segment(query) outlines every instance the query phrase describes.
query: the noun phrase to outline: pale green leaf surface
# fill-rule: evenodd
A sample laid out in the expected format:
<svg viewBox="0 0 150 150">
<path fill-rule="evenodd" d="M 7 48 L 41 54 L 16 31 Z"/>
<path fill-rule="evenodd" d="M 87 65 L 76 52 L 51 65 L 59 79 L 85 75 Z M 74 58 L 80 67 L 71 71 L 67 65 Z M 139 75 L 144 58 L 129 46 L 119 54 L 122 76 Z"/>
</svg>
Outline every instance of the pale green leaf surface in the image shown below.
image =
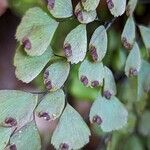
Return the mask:
<svg viewBox="0 0 150 150">
<path fill-rule="evenodd" d="M 51 91 L 55 91 L 61 88 L 67 79 L 69 74 L 70 68 L 70 64 L 66 61 L 59 61 L 57 62 L 52 64 L 47 68 L 45 72 L 48 72 L 48 76 L 46 77 L 44 82 L 45 82 L 46 85 L 46 82 L 50 81 L 51 83 L 52 88 L 48 89 Z"/>
<path fill-rule="evenodd" d="M 87 11 L 83 9 L 83 6 L 82 8 L 80 1 L 75 8 L 75 14 L 79 22 L 85 24 L 89 23 L 95 20 L 97 16 L 96 10 Z"/>
<path fill-rule="evenodd" d="M 68 80 L 69 86 L 67 87 L 68 91 L 75 99 L 80 100 L 81 100 L 81 99 L 86 101 L 89 100 L 91 101 L 95 99 L 96 98 L 98 93 L 99 93 L 99 89 L 87 87 L 84 86 L 79 79 L 78 75 L 78 71 L 80 66 L 80 64 L 76 65 L 73 65 L 71 68 L 69 78 Z"/>
<path fill-rule="evenodd" d="M 25 48 L 26 53 L 29 55 L 33 56 L 37 56 L 41 55 L 45 52 L 49 45 L 51 41 L 55 31 L 58 25 L 58 23 L 47 15 L 42 9 L 36 7 L 28 10 L 26 13 L 17 29 L 16 36 L 17 40 L 21 43 L 19 44 L 23 44 L 23 39 L 25 38 L 29 39 L 29 40 L 31 44 L 31 48 L 29 49 L 27 49 Z"/>
<path fill-rule="evenodd" d="M 126 0 L 109 0 L 111 1 L 107 2 L 109 10 L 110 10 L 111 14 L 115 16 L 116 17 L 120 16 L 125 12 L 126 4 Z"/>
<path fill-rule="evenodd" d="M 144 97 L 145 93 L 149 93 L 150 91 L 150 64 L 147 62 L 143 60 L 142 63 L 140 71 L 138 77 L 138 98 L 140 98 Z"/>
<path fill-rule="evenodd" d="M 129 1 L 126 8 L 126 12 L 128 16 L 132 16 L 133 13 L 136 7 L 138 0 L 129 0 Z"/>
<path fill-rule="evenodd" d="M 18 150 L 41 150 L 41 140 L 39 135 L 38 130 L 36 126 L 34 121 L 31 122 L 27 124 L 18 131 L 15 133 L 13 135 L 10 139 L 10 144 L 15 144 L 17 149 Z"/>
<path fill-rule="evenodd" d="M 15 73 L 17 78 L 22 81 L 26 83 L 28 83 L 32 81 L 43 69 L 48 62 L 53 58 L 52 50 L 51 47 L 48 47 L 48 48 L 41 56 L 37 56 L 33 57 L 26 54 L 23 50 L 22 46 L 19 46 L 16 51 L 16 53 L 14 59 L 14 65 L 16 68 Z"/>
<path fill-rule="evenodd" d="M 58 125 L 53 134 L 51 142 L 55 147 L 57 149 L 59 149 L 60 145 L 64 143 L 68 145 L 69 146 L 68 150 L 75 149 L 79 149 L 81 148 L 89 142 L 90 131 L 88 127 L 82 118 L 79 114 L 73 107 L 68 104 L 67 105 L 61 117 Z"/>
<path fill-rule="evenodd" d="M 128 113 L 125 107 L 124 106 L 116 97 L 112 96 L 110 100 L 108 100 L 105 98 L 101 96 L 98 96 L 92 106 L 90 112 L 90 118 L 91 124 L 93 121 L 93 117 L 95 116 L 99 116 L 101 118 L 102 122 L 100 125 L 102 130 L 105 132 L 109 132 L 115 130 L 121 129 L 123 127 L 127 124 L 128 114 Z"/>
<path fill-rule="evenodd" d="M 96 49 L 97 56 L 97 58 L 98 56 L 97 61 L 101 61 L 104 57 L 106 53 L 107 49 L 107 46 L 108 42 L 106 30 L 104 26 L 101 26 L 97 28 L 94 32 L 90 41 L 89 48 L 89 50 L 92 50 L 92 47 Z"/>
<path fill-rule="evenodd" d="M 108 92 L 112 95 L 116 95 L 116 93 L 117 93 L 115 80 L 111 70 L 107 67 L 105 65 L 104 70 L 105 68 L 104 82 L 104 91 L 110 91 Z"/>
<path fill-rule="evenodd" d="M 136 70 L 136 74 L 135 72 L 136 75 L 139 73 L 141 65 L 141 57 L 139 47 L 137 43 L 135 41 L 135 43 L 128 56 L 126 62 L 125 69 L 125 73 L 128 77 L 133 75 L 129 72 L 131 72 L 131 69 Z"/>
<path fill-rule="evenodd" d="M 0 124 L 3 125 L 5 120 L 5 119 L 10 117 L 15 119 L 17 122 L 17 127 L 19 128 L 26 124 L 28 122 L 32 119 L 33 119 L 33 112 L 37 104 L 37 96 L 32 94 L 20 91 L 10 90 L 12 91 L 6 90 L 1 90 L 0 93 L 0 98 L 1 96 L 0 103 Z"/>
<path fill-rule="evenodd" d="M 87 77 L 88 81 L 87 85 L 85 86 L 89 87 L 88 86 L 92 87 L 92 82 L 94 81 L 98 81 L 100 86 L 104 85 L 103 84 L 104 75 L 105 71 L 104 73 L 104 68 L 103 63 L 99 62 L 95 63 L 96 62 L 92 62 L 87 59 L 85 59 L 81 64 L 79 70 L 79 80 L 80 78 L 80 81 L 83 76 Z"/>
<path fill-rule="evenodd" d="M 12 131 L 11 128 L 8 128 L 0 127 L 0 150 L 4 150 L 4 149 L 9 141 L 9 139 L 11 135 Z"/>
<path fill-rule="evenodd" d="M 146 48 L 148 50 L 149 56 L 150 54 L 150 27 L 140 26 L 139 26 L 142 38 Z"/>
<path fill-rule="evenodd" d="M 48 8 L 49 10 L 52 15 L 57 18 L 64 18 L 71 17 L 73 14 L 72 1 L 70 0 L 54 0 L 54 7 L 53 8 L 49 8 L 49 5 Z"/>
<path fill-rule="evenodd" d="M 64 108 L 65 104 L 65 97 L 64 92 L 60 89 L 60 90 L 55 91 L 57 92 L 51 92 L 46 95 L 42 100 L 36 109 L 35 112 L 37 115 L 38 117 L 38 114 L 42 112 L 42 113 L 45 112 L 49 115 L 51 120 L 54 120 L 60 116 Z"/>
<path fill-rule="evenodd" d="M 121 36 L 122 42 L 125 48 L 130 49 L 132 48 L 135 41 L 135 24 L 134 20 L 132 16 L 130 16 L 127 20 L 125 25 Z"/>
<path fill-rule="evenodd" d="M 83 6 L 86 11 L 95 10 L 98 6 L 100 2 L 100 0 L 85 0 L 87 1 L 83 0 L 81 1 Z"/>
<path fill-rule="evenodd" d="M 84 57 L 85 59 L 87 48 L 87 38 L 86 25 L 80 25 L 78 26 L 69 33 L 65 39 L 64 45 L 66 44 L 70 44 L 71 48 L 72 54 L 71 56 L 67 57 L 67 60 L 73 64 L 75 63 L 76 64 L 81 61 L 83 61 Z"/>
<path fill-rule="evenodd" d="M 142 114 L 141 119 L 139 123 L 139 127 L 138 128 L 140 133 L 145 136 L 149 136 L 150 134 L 150 111 L 146 110 L 148 111 L 146 111 Z"/>
</svg>

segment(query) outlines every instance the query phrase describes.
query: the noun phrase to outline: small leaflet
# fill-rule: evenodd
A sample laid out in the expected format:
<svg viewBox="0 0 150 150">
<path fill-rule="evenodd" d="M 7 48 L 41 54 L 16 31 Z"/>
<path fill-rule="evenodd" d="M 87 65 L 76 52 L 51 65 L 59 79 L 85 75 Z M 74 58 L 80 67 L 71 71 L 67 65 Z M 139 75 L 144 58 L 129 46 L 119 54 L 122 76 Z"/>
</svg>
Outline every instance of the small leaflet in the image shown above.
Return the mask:
<svg viewBox="0 0 150 150">
<path fill-rule="evenodd" d="M 64 18 L 71 17 L 73 14 L 72 1 L 70 0 L 47 0 L 47 7 L 51 14 L 56 18 Z"/>
<path fill-rule="evenodd" d="M 123 30 L 123 32 L 121 36 L 122 43 L 125 48 L 128 49 L 132 49 L 133 45 L 135 41 L 135 34 L 136 30 L 135 32 L 136 29 L 134 20 L 132 16 L 130 16 L 127 20 L 127 21 Z"/>
<path fill-rule="evenodd" d="M 112 15 L 114 15 L 116 17 L 120 16 L 125 12 L 126 6 L 126 0 L 106 0 L 107 2 L 108 7 Z"/>
<path fill-rule="evenodd" d="M 127 124 L 128 114 L 127 110 L 126 109 L 122 103 L 114 96 L 112 96 L 110 100 L 106 99 L 106 98 L 99 95 L 94 102 L 91 108 L 90 113 L 90 121 L 92 124 L 96 124 L 99 125 L 104 132 L 110 132 L 114 130 L 118 130 L 122 128 Z"/>
<path fill-rule="evenodd" d="M 108 42 L 106 30 L 104 26 L 101 26 L 97 28 L 94 32 L 90 41 L 89 48 L 89 52 L 93 60 L 93 61 L 97 62 L 95 61 L 101 61 L 104 57 L 106 54 L 107 50 L 107 46 Z"/>
<path fill-rule="evenodd" d="M 83 9 L 83 6 L 82 8 L 80 1 L 75 8 L 75 14 L 79 22 L 85 24 L 89 23 L 95 20 L 97 16 L 96 10 L 87 11 Z"/>
<path fill-rule="evenodd" d="M 64 61 L 59 61 L 57 62 L 56 62 L 52 64 L 45 70 L 44 75 L 44 83 L 47 89 L 47 90 L 51 91 L 55 91 L 61 88 L 67 79 L 69 74 L 70 68 L 70 64 L 68 62 Z"/>
<path fill-rule="evenodd" d="M 64 54 L 66 57 L 69 63 L 70 61 L 71 63 L 72 64 L 76 64 L 80 62 L 81 61 L 83 61 L 86 55 L 87 49 L 87 36 L 86 25 L 80 24 L 82 25 L 79 25 L 69 33 L 65 39 L 64 44 Z"/>
<path fill-rule="evenodd" d="M 150 56 L 150 41 L 149 43 L 150 39 L 150 27 L 140 26 L 139 27 L 143 41 L 148 52 L 149 56 Z"/>
<path fill-rule="evenodd" d="M 135 43 L 127 58 L 125 68 L 125 73 L 127 76 L 128 77 L 137 76 L 140 70 L 141 66 L 141 57 L 139 47 L 137 43 L 135 41 Z"/>
<path fill-rule="evenodd" d="M 41 9 L 37 7 L 35 7 L 28 10 L 22 19 L 20 24 L 17 29 L 16 34 L 16 38 L 24 48 L 24 49 L 28 55 L 33 56 L 39 56 L 43 54 L 47 49 L 57 28 L 58 24 L 55 20 L 51 18 Z"/>
<path fill-rule="evenodd" d="M 103 85 L 104 73 L 105 73 L 103 63 L 99 62 L 92 62 L 87 59 L 85 59 L 81 64 L 79 70 L 79 79 L 83 84 L 84 86 L 88 87 L 92 87 L 92 88 L 101 86 Z"/>
<path fill-rule="evenodd" d="M 60 89 L 54 92 L 51 92 L 44 96 L 44 97 L 40 103 L 37 107 L 35 111 L 36 115 L 40 118 L 42 118 L 47 121 L 49 121 L 54 120 L 60 116 L 64 108 L 65 104 L 65 95 L 63 91 L 63 90 Z"/>
<path fill-rule="evenodd" d="M 89 142 L 89 136 L 91 135 L 90 131 L 88 127 L 80 115 L 73 107 L 68 104 L 67 105 L 63 113 L 55 130 L 52 136 L 52 138 L 51 142 L 54 146 L 56 149 L 65 150 L 79 149 L 81 148 Z"/>
</svg>

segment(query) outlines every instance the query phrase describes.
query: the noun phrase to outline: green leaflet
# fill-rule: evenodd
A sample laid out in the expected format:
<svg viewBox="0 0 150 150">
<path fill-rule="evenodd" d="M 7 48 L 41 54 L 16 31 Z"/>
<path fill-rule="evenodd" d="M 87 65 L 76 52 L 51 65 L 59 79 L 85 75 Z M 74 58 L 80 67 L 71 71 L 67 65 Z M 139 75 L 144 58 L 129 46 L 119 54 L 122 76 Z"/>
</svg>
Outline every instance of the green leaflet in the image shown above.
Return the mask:
<svg viewBox="0 0 150 150">
<path fill-rule="evenodd" d="M 120 129 L 126 125 L 128 116 L 128 113 L 125 107 L 124 106 L 116 97 L 112 96 L 110 100 L 108 100 L 105 98 L 101 96 L 98 96 L 92 106 L 90 112 L 90 122 L 92 123 L 96 123 L 101 126 L 102 130 L 105 132 L 109 132 L 111 131 Z"/>
<path fill-rule="evenodd" d="M 46 70 L 44 74 L 44 83 L 46 86 L 46 88 L 50 91 L 55 91 L 59 89 L 60 89 L 67 79 L 69 74 L 70 68 L 70 64 L 68 62 L 64 61 L 58 61 L 58 62 L 51 64 Z"/>
<path fill-rule="evenodd" d="M 129 1 L 126 8 L 126 13 L 128 16 L 132 16 L 136 7 L 138 0 L 129 0 Z"/>
<path fill-rule="evenodd" d="M 69 33 L 65 39 L 64 44 L 64 51 L 65 55 L 67 58 L 68 62 L 71 62 L 71 64 L 76 64 L 84 59 L 86 55 L 87 47 L 87 36 L 86 25 L 82 25 L 82 24 L 78 26 Z"/>
<path fill-rule="evenodd" d="M 48 0 L 48 8 L 50 12 L 54 17 L 59 18 L 65 18 L 69 17 L 73 15 L 72 1 L 70 0 Z"/>
<path fill-rule="evenodd" d="M 78 75 L 78 71 L 80 66 L 80 64 L 76 65 L 75 65 L 71 67 L 71 69 L 68 81 L 69 85 L 67 89 L 68 89 L 68 92 L 78 100 L 82 100 L 80 99 L 87 101 L 85 100 L 90 100 L 90 101 L 94 100 L 97 96 L 98 92 L 99 94 L 99 89 L 95 88 L 85 87 L 81 82 L 79 79 Z"/>
<path fill-rule="evenodd" d="M 140 26 L 139 27 L 143 41 L 147 50 L 149 55 L 150 55 L 150 27 Z"/>
<path fill-rule="evenodd" d="M 79 70 L 79 78 L 82 83 L 86 86 L 89 87 L 87 86 L 94 87 L 101 86 L 103 85 L 104 73 L 104 68 L 102 63 L 100 62 L 95 63 L 90 61 L 87 59 L 85 59 L 81 64 Z"/>
<path fill-rule="evenodd" d="M 39 135 L 38 130 L 36 126 L 34 121 L 31 122 L 27 124 L 18 131 L 15 132 L 10 139 L 10 145 L 15 145 L 17 149 L 18 150 L 41 150 L 41 140 Z"/>
<path fill-rule="evenodd" d="M 107 90 L 111 95 L 115 96 L 113 95 L 117 95 L 115 94 L 117 93 L 115 80 L 111 70 L 107 67 L 105 65 L 104 70 L 105 68 L 104 82 L 104 94 Z"/>
<path fill-rule="evenodd" d="M 13 129 L 9 128 L 0 127 L 0 150 L 4 150 L 4 149 L 8 143 L 9 141 L 10 135 L 11 137 L 12 130 Z"/>
<path fill-rule="evenodd" d="M 41 55 L 45 52 L 49 45 L 51 41 L 55 31 L 58 25 L 58 23 L 47 15 L 46 13 L 39 8 L 37 7 L 36 7 L 28 10 L 26 13 L 17 29 L 16 35 L 16 39 L 23 45 L 25 50 L 28 55 L 33 56 L 37 56 Z"/>
<path fill-rule="evenodd" d="M 138 75 L 141 65 L 141 59 L 139 47 L 137 43 L 135 41 L 135 43 L 127 58 L 126 63 L 125 70 L 125 74 L 128 76 L 126 77 L 136 76 Z"/>
<path fill-rule="evenodd" d="M 91 22 L 95 20 L 97 16 L 96 10 L 88 11 L 84 10 L 83 7 L 82 8 L 80 1 L 75 8 L 75 14 L 79 22 L 82 23 L 86 24 Z"/>
<path fill-rule="evenodd" d="M 150 134 L 150 110 L 149 112 L 148 110 L 144 112 L 141 117 L 141 120 L 140 120 L 138 129 L 141 134 L 145 136 L 149 136 Z"/>
<path fill-rule="evenodd" d="M 53 120 L 54 120 L 60 116 L 64 108 L 65 104 L 65 97 L 64 92 L 60 89 L 60 90 L 55 91 L 57 92 L 51 92 L 46 95 L 42 100 L 36 109 L 35 112 L 38 117 L 42 117 L 44 119 L 48 121 Z"/>
<path fill-rule="evenodd" d="M 74 149 L 79 149 L 85 145 L 89 142 L 90 131 L 88 127 L 77 111 L 71 106 L 68 103 L 61 117 L 58 125 L 53 134 L 51 142 L 57 150 L 58 149 L 64 147 L 65 147 L 69 150 Z"/>
<path fill-rule="evenodd" d="M 93 34 L 91 40 L 90 39 L 89 50 L 93 60 L 96 61 L 100 61 L 104 58 L 105 54 L 106 54 L 108 41 L 107 36 L 106 30 L 104 26 L 101 26 L 97 28 Z"/>
<path fill-rule="evenodd" d="M 114 15 L 116 17 L 120 16 L 125 12 L 126 4 L 126 0 L 107 0 L 107 4 L 110 11 L 112 15 Z"/>
<path fill-rule="evenodd" d="M 100 0 L 88 0 L 84 1 L 86 0 L 81 0 L 83 6 L 86 11 L 88 11 L 95 10 L 98 6 L 100 2 Z"/>
<path fill-rule="evenodd" d="M 150 64 L 147 62 L 143 60 L 142 59 L 142 63 L 140 71 L 138 77 L 138 97 L 139 99 L 145 97 L 145 94 L 150 92 Z"/>
<path fill-rule="evenodd" d="M 20 91 L 10 90 L 12 91 L 6 90 L 1 90 L 0 93 L 0 98 L 1 96 L 0 103 L 0 126 L 3 126 L 14 127 L 14 126 L 18 128 L 22 127 L 24 125 L 32 119 L 33 119 L 33 112 L 37 104 L 37 96 L 32 94 Z M 6 122 L 7 119 L 7 124 Z"/>
<path fill-rule="evenodd" d="M 132 48 L 135 41 L 135 24 L 134 20 L 132 16 L 130 16 L 127 20 L 125 26 L 123 30 L 123 32 L 121 36 L 121 39 L 123 44 L 126 49 L 131 49 Z"/>
<path fill-rule="evenodd" d="M 47 47 L 49 48 L 44 52 L 44 54 L 40 56 L 37 56 L 33 57 L 26 54 L 23 50 L 22 46 L 19 46 L 16 51 L 14 59 L 14 65 L 16 68 L 15 73 L 17 78 L 22 81 L 26 83 L 28 83 L 32 81 L 43 69 L 48 62 L 52 59 L 54 55 L 53 56 L 51 47 Z"/>
</svg>

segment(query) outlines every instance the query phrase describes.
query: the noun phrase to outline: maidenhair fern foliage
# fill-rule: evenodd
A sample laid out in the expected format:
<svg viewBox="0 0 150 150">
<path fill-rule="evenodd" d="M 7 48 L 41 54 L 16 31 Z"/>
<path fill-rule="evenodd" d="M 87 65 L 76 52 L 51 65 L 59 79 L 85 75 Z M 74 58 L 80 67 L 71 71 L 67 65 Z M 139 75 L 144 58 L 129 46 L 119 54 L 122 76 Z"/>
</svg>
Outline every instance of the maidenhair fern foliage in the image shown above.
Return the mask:
<svg viewBox="0 0 150 150">
<path fill-rule="evenodd" d="M 131 114 L 128 114 L 126 105 L 121 102 L 117 97 L 117 89 L 113 73 L 103 61 L 108 51 L 108 44 L 109 40 L 107 32 L 113 22 L 103 25 L 102 24 L 93 32 L 90 40 L 88 42 L 88 31 L 87 24 L 100 19 L 97 17 L 96 8 L 101 4 L 101 0 L 82 0 L 73 8 L 71 0 L 47 0 L 47 12 L 38 7 L 30 8 L 23 17 L 16 31 L 16 37 L 18 44 L 14 58 L 15 73 L 17 78 L 26 83 L 33 81 L 42 71 L 43 77 L 43 82 L 47 90 L 46 95 L 39 99 L 38 94 L 33 94 L 21 91 L 9 90 L 0 90 L 0 150 L 6 149 L 15 150 L 41 150 L 41 140 L 35 121 L 35 116 L 43 119 L 49 122 L 58 118 L 59 121 L 50 141 L 53 146 L 57 149 L 63 150 L 80 149 L 89 142 L 91 134 L 89 127 L 77 111 L 68 103 L 64 85 L 69 75 L 71 66 L 80 63 L 80 66 L 78 72 L 78 78 L 84 86 L 92 88 L 98 88 L 99 90 L 97 97 L 91 107 L 89 115 L 89 120 L 91 124 L 96 124 L 101 128 L 103 132 L 111 132 L 115 130 L 118 130 L 126 126 Z M 150 65 L 146 60 L 142 60 L 140 52 L 140 48 L 136 40 L 136 30 L 139 30 L 148 54 L 150 54 L 150 28 L 143 25 L 138 25 L 135 23 L 133 14 L 138 0 L 129 0 L 128 5 L 126 0 L 106 0 L 110 13 L 114 16 L 113 21 L 125 13 L 125 9 L 128 17 L 120 38 L 123 45 L 129 52 L 125 65 L 124 73 L 129 79 L 136 75 L 138 80 L 137 89 L 137 95 L 136 99 L 139 100 L 142 95 L 148 93 L 150 90 Z M 77 26 L 72 28 L 62 43 L 62 47 L 60 55 L 55 53 L 51 45 L 52 38 L 64 18 L 75 18 L 78 22 Z M 143 123 L 149 117 L 150 112 L 144 112 L 142 119 Z M 149 134 L 147 130 L 141 123 L 139 129 L 144 134 Z M 62 36 L 60 32 L 58 36 Z"/>
</svg>

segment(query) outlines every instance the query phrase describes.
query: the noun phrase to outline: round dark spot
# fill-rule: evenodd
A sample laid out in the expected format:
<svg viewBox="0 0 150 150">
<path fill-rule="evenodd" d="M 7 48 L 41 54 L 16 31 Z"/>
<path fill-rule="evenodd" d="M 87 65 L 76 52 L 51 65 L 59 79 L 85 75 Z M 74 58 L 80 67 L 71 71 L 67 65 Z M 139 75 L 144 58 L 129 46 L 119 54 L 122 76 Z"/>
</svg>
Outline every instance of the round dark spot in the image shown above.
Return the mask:
<svg viewBox="0 0 150 150">
<path fill-rule="evenodd" d="M 47 89 L 47 90 L 51 90 L 52 89 L 52 85 L 50 80 L 44 80 L 45 85 Z"/>
<path fill-rule="evenodd" d="M 63 144 L 60 144 L 60 150 L 68 150 L 69 149 L 69 145 L 65 143 L 61 143 Z"/>
<path fill-rule="evenodd" d="M 16 119 L 12 118 L 13 117 L 10 117 L 6 118 L 4 122 L 5 124 L 5 126 L 10 127 L 16 126 L 17 124 L 17 123 Z"/>
<path fill-rule="evenodd" d="M 31 44 L 30 40 L 26 37 L 24 37 L 22 41 L 23 46 L 25 49 L 30 50 L 31 48 Z"/>
<path fill-rule="evenodd" d="M 47 79 L 49 75 L 49 71 L 47 69 L 44 73 L 44 79 Z"/>
<path fill-rule="evenodd" d="M 78 10 L 75 11 L 75 15 L 79 21 L 83 21 L 83 16 L 82 11 L 78 9 Z"/>
<path fill-rule="evenodd" d="M 103 95 L 106 99 L 110 99 L 112 95 L 109 91 L 105 91 L 104 90 Z"/>
<path fill-rule="evenodd" d="M 64 44 L 64 48 L 62 49 L 64 49 L 64 53 L 66 57 L 71 57 L 72 55 L 71 45 L 69 43 L 65 43 L 67 44 Z"/>
<path fill-rule="evenodd" d="M 81 76 L 80 80 L 83 84 L 85 87 L 88 83 L 88 78 L 85 76 Z"/>
<path fill-rule="evenodd" d="M 99 85 L 99 81 L 93 81 L 91 84 L 92 87 L 98 87 Z"/>
<path fill-rule="evenodd" d="M 92 56 L 93 61 L 97 61 L 98 59 L 98 55 L 96 49 L 96 47 L 92 45 L 90 47 L 89 53 L 90 52 L 91 57 Z"/>
<path fill-rule="evenodd" d="M 129 76 L 132 77 L 133 76 L 137 76 L 138 74 L 138 73 L 137 69 L 133 68 L 130 68 L 129 71 Z"/>
<path fill-rule="evenodd" d="M 55 1 L 56 0 L 47 0 L 47 6 L 49 10 L 50 10 L 54 9 Z"/>
<path fill-rule="evenodd" d="M 122 38 L 122 43 L 125 48 L 128 49 L 132 49 L 133 46 L 129 43 L 125 37 Z"/>
<path fill-rule="evenodd" d="M 44 120 L 49 121 L 51 119 L 48 113 L 46 112 L 39 112 L 38 116 L 39 118 L 43 118 Z"/>
<path fill-rule="evenodd" d="M 15 144 L 13 144 L 9 146 L 9 149 L 12 150 L 17 150 L 17 148 Z"/>
<path fill-rule="evenodd" d="M 99 125 L 103 122 L 102 121 L 101 117 L 100 117 L 97 115 L 96 114 L 93 118 L 92 123 L 95 123 Z"/>
<path fill-rule="evenodd" d="M 114 6 L 114 4 L 112 0 L 107 0 L 107 4 L 109 9 L 112 9 Z"/>
</svg>

